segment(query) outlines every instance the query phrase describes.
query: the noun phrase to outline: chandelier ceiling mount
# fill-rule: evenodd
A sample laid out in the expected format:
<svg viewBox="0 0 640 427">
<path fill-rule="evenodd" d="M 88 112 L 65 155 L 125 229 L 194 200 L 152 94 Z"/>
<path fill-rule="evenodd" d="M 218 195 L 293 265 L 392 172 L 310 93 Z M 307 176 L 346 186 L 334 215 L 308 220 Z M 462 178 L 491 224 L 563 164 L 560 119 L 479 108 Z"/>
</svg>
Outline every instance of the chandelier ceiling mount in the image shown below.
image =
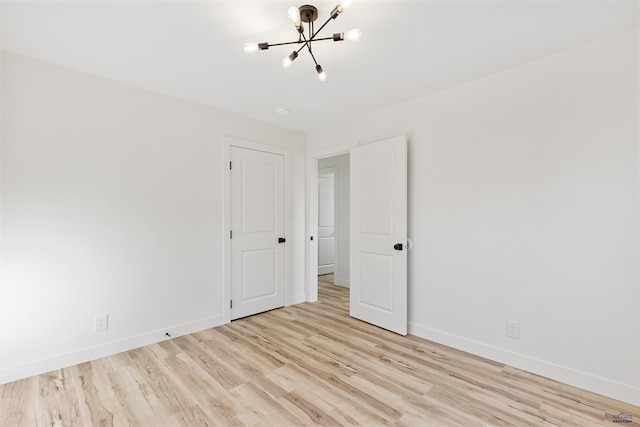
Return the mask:
<svg viewBox="0 0 640 427">
<path fill-rule="evenodd" d="M 308 23 L 316 21 L 318 17 L 318 12 L 317 8 L 311 5 L 304 5 L 299 7 L 299 15 L 302 22 L 306 22 Z"/>
</svg>

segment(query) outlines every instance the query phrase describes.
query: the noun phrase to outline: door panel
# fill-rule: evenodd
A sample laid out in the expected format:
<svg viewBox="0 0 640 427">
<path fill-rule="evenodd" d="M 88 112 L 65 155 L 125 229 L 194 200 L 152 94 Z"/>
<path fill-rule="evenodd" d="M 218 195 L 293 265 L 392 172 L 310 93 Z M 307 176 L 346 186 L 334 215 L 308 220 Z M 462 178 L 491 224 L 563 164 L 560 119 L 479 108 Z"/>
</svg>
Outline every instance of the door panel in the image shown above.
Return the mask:
<svg viewBox="0 0 640 427">
<path fill-rule="evenodd" d="M 255 159 L 256 155 L 249 156 L 245 155 L 240 164 L 241 201 L 242 223 L 242 233 L 273 233 L 277 226 L 275 217 L 277 208 L 276 204 L 275 185 L 276 173 L 275 169 L 276 165 L 268 159 L 263 159 L 261 155 L 259 159 Z M 261 154 L 269 154 L 257 152 Z"/>
<path fill-rule="evenodd" d="M 279 238 L 284 236 L 284 159 L 282 155 L 231 146 L 230 151 L 232 165 L 230 178 L 231 184 L 231 296 L 232 300 L 231 319 L 235 319 L 284 306 L 284 289 L 285 243 L 278 243 Z"/>
<path fill-rule="evenodd" d="M 351 288 L 350 311 L 351 316 L 403 335 L 407 335 L 407 255 L 406 251 L 407 233 L 407 138 L 403 136 L 384 141 L 354 148 L 351 152 Z M 393 249 L 395 244 L 402 244 L 402 250 Z"/>
<path fill-rule="evenodd" d="M 360 225 L 359 230 L 362 237 L 380 235 L 392 236 L 393 232 L 394 208 L 394 153 L 379 153 L 375 152 L 371 154 L 363 153 L 359 164 L 361 176 L 366 179 L 365 184 L 360 186 L 361 195 L 360 199 L 361 205 Z"/>
<path fill-rule="evenodd" d="M 271 296 L 277 294 L 277 289 L 276 272 L 274 268 L 276 264 L 276 251 L 270 247 L 266 249 L 250 250 L 242 251 L 242 261 L 241 272 L 242 284 L 241 289 L 242 291 L 240 301 L 247 303 L 262 298 Z"/>
<path fill-rule="evenodd" d="M 384 255 L 373 253 L 360 252 L 359 267 L 359 272 L 360 281 L 365 284 L 370 283 L 376 283 L 378 286 L 359 286 L 360 291 L 358 300 L 360 304 L 368 308 L 376 310 L 381 310 L 392 315 L 393 311 L 394 294 L 393 296 L 394 257 L 389 255 Z"/>
</svg>

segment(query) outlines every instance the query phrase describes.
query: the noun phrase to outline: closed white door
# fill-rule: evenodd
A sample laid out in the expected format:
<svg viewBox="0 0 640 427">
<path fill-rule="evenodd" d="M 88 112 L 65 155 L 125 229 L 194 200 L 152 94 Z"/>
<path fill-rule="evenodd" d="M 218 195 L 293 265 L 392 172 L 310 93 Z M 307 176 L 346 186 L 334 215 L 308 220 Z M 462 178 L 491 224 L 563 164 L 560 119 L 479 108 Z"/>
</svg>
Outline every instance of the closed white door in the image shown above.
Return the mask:
<svg viewBox="0 0 640 427">
<path fill-rule="evenodd" d="M 327 168 L 319 170 L 318 177 L 318 275 L 334 273 L 335 253 L 335 168 Z"/>
<path fill-rule="evenodd" d="M 354 148 L 351 152 L 351 287 L 350 310 L 351 316 L 403 335 L 407 334 L 407 148 L 406 137 L 402 136 L 387 140 Z"/>
<path fill-rule="evenodd" d="M 230 247 L 231 267 L 231 319 L 236 319 L 280 307 L 284 306 L 285 250 L 284 183 L 284 159 L 282 155 L 231 146 L 230 150 L 231 162 L 231 219 L 231 243 Z"/>
</svg>

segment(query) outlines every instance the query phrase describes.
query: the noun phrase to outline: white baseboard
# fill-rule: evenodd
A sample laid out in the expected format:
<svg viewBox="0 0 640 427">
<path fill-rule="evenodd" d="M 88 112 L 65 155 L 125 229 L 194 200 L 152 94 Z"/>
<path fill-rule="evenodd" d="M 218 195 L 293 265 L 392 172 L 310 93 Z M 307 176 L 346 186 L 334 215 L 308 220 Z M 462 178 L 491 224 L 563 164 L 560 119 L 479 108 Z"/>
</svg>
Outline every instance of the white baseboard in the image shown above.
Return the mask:
<svg viewBox="0 0 640 427">
<path fill-rule="evenodd" d="M 438 343 L 501 363 L 529 372 L 549 378 L 586 390 L 600 394 L 634 405 L 640 406 L 640 388 L 578 370 L 497 347 L 409 322 L 409 333 Z"/>
<path fill-rule="evenodd" d="M 330 265 L 322 266 L 318 266 L 318 275 L 334 274 L 334 265 L 332 264 Z"/>
<path fill-rule="evenodd" d="M 93 360 L 170 339 L 164 334 L 169 333 L 172 338 L 196 332 L 224 324 L 224 316 L 220 315 L 196 321 L 176 325 L 121 339 L 56 355 L 41 359 L 26 362 L 6 367 L 0 369 L 0 384 L 3 384 Z"/>
<path fill-rule="evenodd" d="M 339 279 L 334 276 L 334 284 L 340 286 L 348 288 L 350 287 L 350 282 L 349 280 Z"/>
<path fill-rule="evenodd" d="M 286 304 L 287 306 L 294 305 L 307 301 L 304 293 L 296 295 L 288 297 L 288 301 Z"/>
</svg>

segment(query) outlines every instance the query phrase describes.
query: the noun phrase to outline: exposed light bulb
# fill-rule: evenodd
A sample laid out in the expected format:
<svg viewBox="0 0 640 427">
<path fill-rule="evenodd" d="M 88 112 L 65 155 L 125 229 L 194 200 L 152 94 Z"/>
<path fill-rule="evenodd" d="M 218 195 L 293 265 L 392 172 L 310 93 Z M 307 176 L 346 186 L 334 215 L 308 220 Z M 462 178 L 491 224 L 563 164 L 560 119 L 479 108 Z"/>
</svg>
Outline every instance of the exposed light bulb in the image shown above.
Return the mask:
<svg viewBox="0 0 640 427">
<path fill-rule="evenodd" d="M 259 47 L 257 43 L 245 43 L 244 46 L 244 52 L 247 53 L 252 53 L 258 51 Z"/>
<path fill-rule="evenodd" d="M 288 10 L 288 15 L 293 22 L 298 26 L 298 23 L 301 21 L 299 9 L 296 7 L 290 7 Z"/>
<path fill-rule="evenodd" d="M 296 58 L 297 58 L 298 54 L 296 51 L 292 51 L 292 53 L 283 59 L 282 62 L 283 67 L 288 68 L 293 62 Z"/>
<path fill-rule="evenodd" d="M 327 74 L 324 71 L 320 65 L 316 65 L 316 72 L 317 70 L 319 80 L 324 82 L 327 78 Z"/>
<path fill-rule="evenodd" d="M 356 41 L 360 39 L 362 34 L 361 30 L 359 29 L 354 29 L 344 33 L 344 40 L 352 41 Z"/>
</svg>

